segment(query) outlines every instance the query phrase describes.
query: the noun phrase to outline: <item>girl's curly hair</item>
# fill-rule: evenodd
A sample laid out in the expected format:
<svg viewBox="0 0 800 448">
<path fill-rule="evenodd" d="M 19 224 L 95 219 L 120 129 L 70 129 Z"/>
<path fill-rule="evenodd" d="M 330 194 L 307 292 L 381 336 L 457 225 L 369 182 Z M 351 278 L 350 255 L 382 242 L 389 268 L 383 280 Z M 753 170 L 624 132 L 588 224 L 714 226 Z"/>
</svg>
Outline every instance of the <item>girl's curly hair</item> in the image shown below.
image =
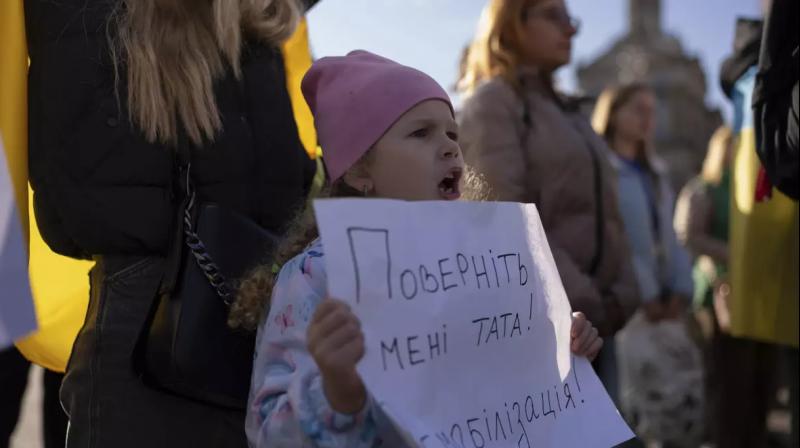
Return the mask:
<svg viewBox="0 0 800 448">
<path fill-rule="evenodd" d="M 292 258 L 303 251 L 319 235 L 311 201 L 309 201 L 291 222 L 286 233 L 278 245 L 270 263 L 260 265 L 253 269 L 239 282 L 237 298 L 231 306 L 228 322 L 229 326 L 249 330 L 256 330 L 263 313 L 269 313 L 269 302 L 280 268 Z M 324 189 L 319 193 L 318 198 L 349 197 L 358 197 L 363 195 L 340 179 Z"/>
</svg>

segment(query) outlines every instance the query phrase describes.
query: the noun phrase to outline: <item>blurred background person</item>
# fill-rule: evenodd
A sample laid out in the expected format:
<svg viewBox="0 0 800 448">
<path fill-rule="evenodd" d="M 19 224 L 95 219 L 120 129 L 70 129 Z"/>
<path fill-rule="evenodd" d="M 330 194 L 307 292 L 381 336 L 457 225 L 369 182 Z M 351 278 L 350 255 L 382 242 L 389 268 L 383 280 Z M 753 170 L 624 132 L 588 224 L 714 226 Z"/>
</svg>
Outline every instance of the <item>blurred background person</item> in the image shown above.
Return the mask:
<svg viewBox="0 0 800 448">
<path fill-rule="evenodd" d="M 712 442 L 715 434 L 728 426 L 724 420 L 718 417 L 725 415 L 725 394 L 736 386 L 727 384 L 736 368 L 725 355 L 737 342 L 728 335 L 730 327 L 730 315 L 727 301 L 730 289 L 727 272 L 729 259 L 730 166 L 734 142 L 731 128 L 722 125 L 711 138 L 701 174 L 690 181 L 682 190 L 677 202 L 674 225 L 679 239 L 691 253 L 694 258 L 693 276 L 695 285 L 693 302 L 697 320 L 703 337 L 701 341 L 704 354 L 706 401 L 706 438 Z"/>
<path fill-rule="evenodd" d="M 797 30 L 800 26 L 800 2 L 788 0 L 771 0 L 763 2 L 768 6 L 764 22 L 764 27 L 759 55 L 758 71 L 754 88 L 752 104 L 754 111 L 755 128 L 757 144 L 755 148 L 769 182 L 785 195 L 797 201 L 800 197 L 800 91 L 800 39 Z"/>
<path fill-rule="evenodd" d="M 731 128 L 722 125 L 713 135 L 709 143 L 701 174 L 694 178 L 682 189 L 676 205 L 674 226 L 679 239 L 687 248 L 695 260 L 693 274 L 695 287 L 693 298 L 694 307 L 699 310 L 713 310 L 714 292 L 727 283 L 727 265 L 729 258 L 728 242 L 730 195 L 730 166 L 734 142 Z M 718 323 L 720 316 L 714 316 L 714 320 L 725 329 L 729 324 L 729 316 L 722 316 L 723 322 Z"/>
<path fill-rule="evenodd" d="M 646 84 L 634 83 L 605 90 L 598 100 L 592 119 L 593 128 L 606 140 L 610 149 L 606 155 L 616 171 L 618 201 L 640 291 L 641 311 L 617 337 L 618 361 L 620 368 L 620 390 L 622 407 L 638 436 L 647 442 L 670 447 L 697 447 L 702 440 L 703 421 L 702 366 L 700 354 L 690 337 L 684 317 L 693 293 L 690 258 L 679 243 L 672 225 L 674 196 L 666 164 L 656 156 L 653 141 L 656 117 L 656 96 Z"/>
<path fill-rule="evenodd" d="M 759 56 L 758 72 L 753 90 L 752 106 L 754 115 L 757 154 L 762 164 L 761 180 L 767 179 L 779 191 L 796 202 L 800 197 L 800 38 L 797 30 L 800 26 L 800 2 L 788 0 L 765 0 L 766 12 Z M 791 414 L 791 447 L 800 445 L 800 412 L 798 400 L 798 379 L 800 367 L 800 353 L 798 349 L 798 322 L 796 318 L 788 327 L 794 329 L 794 338 L 783 350 L 784 372 L 789 384 L 789 410 Z M 794 246 L 795 264 L 789 268 L 797 267 L 797 239 Z M 797 294 L 797 281 L 795 280 L 795 288 L 786 292 Z M 798 232 L 795 224 L 795 237 Z"/>
<path fill-rule="evenodd" d="M 611 336 L 621 329 L 638 305 L 638 292 L 616 200 L 616 177 L 605 156 L 606 145 L 594 132 L 573 101 L 557 92 L 553 80 L 555 71 L 570 62 L 573 38 L 579 30 L 579 22 L 571 16 L 563 0 L 492 0 L 487 3 L 480 20 L 479 29 L 469 49 L 465 68 L 457 86 L 465 96 L 460 118 L 461 134 L 460 139 L 466 162 L 484 175 L 496 199 L 536 204 L 567 295 L 574 310 L 583 312 L 599 329 L 607 344 L 594 364 L 611 397 L 616 397 L 616 363 Z"/>
<path fill-rule="evenodd" d="M 732 163 L 728 277 L 730 288 L 719 292 L 726 295 L 719 301 L 729 305 L 731 340 L 724 347 L 728 364 L 735 367 L 728 371 L 727 388 L 721 397 L 717 419 L 721 422 L 714 438 L 719 447 L 762 447 L 768 444 L 767 421 L 770 409 L 774 406 L 775 391 L 780 382 L 788 385 L 789 402 L 793 402 L 793 418 L 796 424 L 798 321 L 798 261 L 800 257 L 799 215 L 797 203 L 764 182 L 766 175 L 757 156 L 752 101 L 758 67 L 763 23 L 759 20 L 740 19 L 737 23 L 733 51 L 720 68 L 721 86 L 733 105 L 734 113 L 731 127 L 736 141 Z"/>
<path fill-rule="evenodd" d="M 629 84 L 618 88 L 609 88 L 599 98 L 592 117 L 592 124 L 597 133 L 605 139 L 611 150 L 607 155 L 617 173 L 618 185 L 617 189 L 619 206 L 632 255 L 633 263 L 638 282 L 642 303 L 641 308 L 650 321 L 681 317 L 693 295 L 693 286 L 688 255 L 678 242 L 672 225 L 674 196 L 668 177 L 668 166 L 656 156 L 652 143 L 655 121 L 656 98 L 651 90 L 645 84 Z"/>
</svg>

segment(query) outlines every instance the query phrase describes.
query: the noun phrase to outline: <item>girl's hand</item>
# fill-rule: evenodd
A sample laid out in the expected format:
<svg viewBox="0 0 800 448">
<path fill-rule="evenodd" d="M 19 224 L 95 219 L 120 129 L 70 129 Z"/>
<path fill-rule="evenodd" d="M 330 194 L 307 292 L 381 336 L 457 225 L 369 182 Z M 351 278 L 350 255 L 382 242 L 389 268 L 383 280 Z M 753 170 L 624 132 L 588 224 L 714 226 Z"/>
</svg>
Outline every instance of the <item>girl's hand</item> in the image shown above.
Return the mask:
<svg viewBox="0 0 800 448">
<path fill-rule="evenodd" d="M 320 370 L 324 392 L 332 409 L 343 414 L 357 414 L 364 406 L 367 398 L 366 389 L 356 370 L 356 365 L 365 354 L 364 339 L 359 320 L 351 311 L 348 305 L 338 300 L 326 299 L 318 306 L 308 327 L 307 336 L 308 349 Z"/>
<path fill-rule="evenodd" d="M 572 352 L 576 355 L 581 356 L 585 356 L 589 361 L 593 361 L 599 352 L 603 345 L 603 339 L 599 337 L 597 329 L 593 326 L 591 322 L 587 320 L 584 314 L 580 312 L 576 312 L 572 314 L 571 343 L 570 347 Z"/>
</svg>

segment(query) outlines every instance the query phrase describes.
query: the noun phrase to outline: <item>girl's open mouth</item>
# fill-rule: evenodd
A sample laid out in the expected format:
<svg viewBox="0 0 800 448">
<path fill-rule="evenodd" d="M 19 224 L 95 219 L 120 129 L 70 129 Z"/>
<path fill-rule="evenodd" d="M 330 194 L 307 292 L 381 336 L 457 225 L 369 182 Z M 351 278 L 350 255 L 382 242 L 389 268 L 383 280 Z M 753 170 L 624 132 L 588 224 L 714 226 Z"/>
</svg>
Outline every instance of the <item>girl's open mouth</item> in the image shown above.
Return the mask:
<svg viewBox="0 0 800 448">
<path fill-rule="evenodd" d="M 454 168 L 448 171 L 448 172 L 438 185 L 440 196 L 446 200 L 455 200 L 459 198 L 461 194 L 459 185 L 463 172 L 462 168 Z"/>
</svg>

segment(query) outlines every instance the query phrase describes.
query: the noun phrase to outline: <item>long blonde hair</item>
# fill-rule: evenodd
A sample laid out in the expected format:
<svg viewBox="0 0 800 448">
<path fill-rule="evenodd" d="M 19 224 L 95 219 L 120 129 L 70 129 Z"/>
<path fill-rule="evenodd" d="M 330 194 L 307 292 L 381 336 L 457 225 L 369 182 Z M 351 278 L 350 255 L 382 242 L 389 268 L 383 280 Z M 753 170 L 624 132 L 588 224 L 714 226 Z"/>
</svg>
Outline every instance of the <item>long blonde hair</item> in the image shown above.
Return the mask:
<svg viewBox="0 0 800 448">
<path fill-rule="evenodd" d="M 310 202 L 296 215 L 293 221 L 289 224 L 287 232 L 279 243 L 269 262 L 255 267 L 237 284 L 237 297 L 230 309 L 228 323 L 233 328 L 242 328 L 248 330 L 255 330 L 263 316 L 268 313 L 272 293 L 281 267 L 287 262 L 305 249 L 319 234 L 312 206 Z M 323 189 L 319 194 L 318 198 L 337 198 L 362 196 L 363 195 L 340 179 Z"/>
<path fill-rule="evenodd" d="M 248 38 L 270 45 L 278 44 L 292 33 L 300 16 L 300 10 L 296 0 L 120 0 L 109 22 L 108 33 L 119 93 L 120 74 L 125 72 L 129 120 L 141 130 L 148 141 L 175 146 L 180 132 L 185 132 L 191 142 L 198 145 L 212 140 L 222 126 L 221 119 L 214 95 L 214 82 L 230 69 L 238 79 L 241 75 L 240 59 L 244 40 Z"/>
<path fill-rule="evenodd" d="M 726 166 L 726 161 L 734 141 L 734 135 L 730 128 L 723 125 L 718 128 L 713 134 L 709 142 L 706 156 L 703 163 L 701 176 L 705 182 L 714 185 L 718 185 L 722 179 Z"/>
<path fill-rule="evenodd" d="M 463 70 L 457 85 L 458 90 L 468 95 L 472 93 L 482 81 L 497 77 L 501 77 L 515 88 L 519 89 L 518 69 L 522 63 L 522 44 L 523 22 L 526 10 L 538 0 L 490 0 L 483 10 L 480 18 L 477 32 L 467 52 Z"/>
</svg>

